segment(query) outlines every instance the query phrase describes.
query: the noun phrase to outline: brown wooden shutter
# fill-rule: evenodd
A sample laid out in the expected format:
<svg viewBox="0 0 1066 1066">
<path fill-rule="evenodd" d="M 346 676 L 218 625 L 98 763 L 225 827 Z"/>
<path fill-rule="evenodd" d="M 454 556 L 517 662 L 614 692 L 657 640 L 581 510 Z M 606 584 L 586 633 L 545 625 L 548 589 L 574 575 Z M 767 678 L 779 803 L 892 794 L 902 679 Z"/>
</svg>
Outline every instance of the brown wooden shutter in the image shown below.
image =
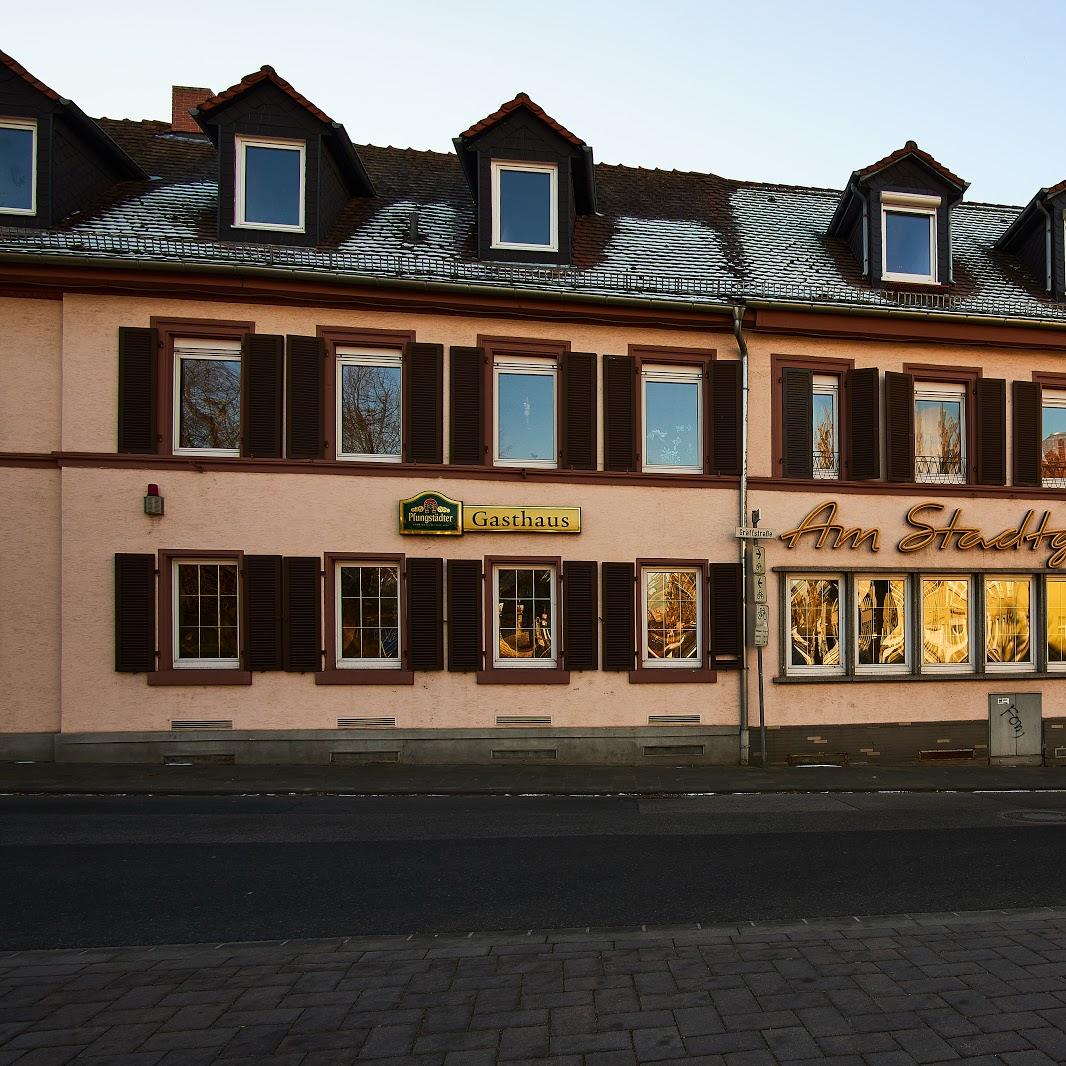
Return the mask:
<svg viewBox="0 0 1066 1066">
<path fill-rule="evenodd" d="M 155 328 L 119 327 L 118 407 L 118 453 L 152 454 L 158 451 L 158 419 L 157 376 L 159 357 L 159 335 Z"/>
<path fill-rule="evenodd" d="M 404 404 L 403 430 L 405 462 L 439 464 L 443 462 L 443 346 L 439 344 L 416 343 L 412 342 L 404 346 L 402 388 Z"/>
<path fill-rule="evenodd" d="M 155 574 L 157 558 L 151 554 L 116 553 L 115 561 L 115 672 L 132 673 L 155 671 L 156 617 Z"/>
<path fill-rule="evenodd" d="M 885 399 L 886 477 L 889 482 L 913 482 L 915 478 L 914 435 L 914 383 L 912 375 L 895 372 L 885 372 Z"/>
<path fill-rule="evenodd" d="M 302 459 L 322 458 L 324 452 L 324 396 L 325 344 L 320 337 L 290 336 L 286 339 L 286 454 L 289 458 Z"/>
<path fill-rule="evenodd" d="M 322 665 L 321 574 L 321 560 L 316 557 L 286 557 L 283 561 L 282 573 L 283 605 L 283 668 L 291 672 L 311 672 L 320 670 Z"/>
<path fill-rule="evenodd" d="M 634 669 L 635 631 L 635 566 L 631 563 L 614 563 L 604 562 L 602 566 L 602 656 L 603 670 L 628 671 Z"/>
<path fill-rule="evenodd" d="M 711 563 L 710 568 L 710 644 L 712 665 L 720 668 L 738 664 L 742 657 L 743 637 L 742 620 L 743 602 L 742 589 L 743 577 L 740 563 Z"/>
<path fill-rule="evenodd" d="M 480 465 L 486 462 L 484 434 L 485 422 L 484 399 L 485 367 L 485 350 L 480 347 L 464 347 L 452 346 L 449 353 L 450 447 L 449 461 L 455 464 Z"/>
<path fill-rule="evenodd" d="M 241 454 L 246 457 L 279 458 L 282 453 L 282 434 L 284 359 L 284 338 L 278 335 L 245 334 L 242 344 L 241 377 Z"/>
<path fill-rule="evenodd" d="M 444 666 L 443 635 L 443 560 L 438 558 L 409 558 L 406 562 L 406 615 L 408 663 L 410 669 L 424 671 L 442 670 Z"/>
<path fill-rule="evenodd" d="M 880 373 L 877 367 L 853 369 L 847 372 L 845 381 L 847 441 L 847 452 L 845 456 L 844 476 L 857 480 L 877 480 L 881 475 L 880 442 Z"/>
<path fill-rule="evenodd" d="M 597 563 L 584 561 L 568 561 L 563 563 L 563 629 L 564 669 L 573 671 L 596 670 L 598 666 L 598 635 L 597 628 L 598 612 Z"/>
<path fill-rule="evenodd" d="M 809 369 L 786 367 L 781 371 L 781 467 L 783 476 L 787 478 L 813 478 L 813 372 Z"/>
<path fill-rule="evenodd" d="M 1042 388 L 1038 382 L 1026 381 L 1013 381 L 1012 389 L 1013 484 L 1021 486 L 1039 486 L 1041 482 Z"/>
<path fill-rule="evenodd" d="M 709 450 L 710 454 L 709 472 L 720 475 L 739 476 L 741 463 L 741 365 L 735 360 L 723 361 L 713 360 L 706 365 L 710 384 Z"/>
<path fill-rule="evenodd" d="M 978 484 L 993 485 L 1006 485 L 1006 383 L 1004 379 L 978 378 L 975 383 L 976 429 L 976 479 Z"/>
<path fill-rule="evenodd" d="M 244 664 L 247 669 L 255 671 L 280 670 L 283 664 L 283 648 L 282 557 L 278 555 L 246 555 L 243 560 L 243 580 L 242 631 L 244 650 Z"/>
<path fill-rule="evenodd" d="M 482 667 L 482 647 L 483 639 L 482 616 L 483 593 L 482 578 L 482 564 L 480 560 L 462 560 L 448 559 L 447 568 L 448 670 L 454 672 L 479 671 Z"/>
<path fill-rule="evenodd" d="M 610 471 L 633 471 L 636 467 L 635 424 L 636 382 L 634 360 L 627 356 L 605 355 L 603 359 L 604 395 L 604 468 Z"/>
<path fill-rule="evenodd" d="M 597 358 L 595 354 L 567 352 L 561 355 L 559 360 L 560 376 L 561 452 L 563 469 L 596 470 Z"/>
</svg>

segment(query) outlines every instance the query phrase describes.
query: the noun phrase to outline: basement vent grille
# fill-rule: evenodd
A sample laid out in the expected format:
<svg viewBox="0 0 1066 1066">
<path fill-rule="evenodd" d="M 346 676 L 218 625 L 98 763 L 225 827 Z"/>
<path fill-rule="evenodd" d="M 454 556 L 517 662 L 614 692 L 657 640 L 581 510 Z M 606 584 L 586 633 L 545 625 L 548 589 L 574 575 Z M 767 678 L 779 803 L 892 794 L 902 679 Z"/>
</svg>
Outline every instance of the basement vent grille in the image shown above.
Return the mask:
<svg viewBox="0 0 1066 1066">
<path fill-rule="evenodd" d="M 790 754 L 787 758 L 787 765 L 792 766 L 817 766 L 821 765 L 844 766 L 848 765 L 849 757 L 847 752 L 818 752 L 816 753 L 802 753 Z"/>
<path fill-rule="evenodd" d="M 703 757 L 705 753 L 705 747 L 701 744 L 680 744 L 674 745 L 644 746 L 642 752 L 645 757 L 682 758 L 697 757 Z"/>
<path fill-rule="evenodd" d="M 361 765 L 377 763 L 399 763 L 400 750 L 381 750 L 379 751 L 345 752 L 331 752 L 331 765 Z"/>
<path fill-rule="evenodd" d="M 648 715 L 648 721 L 649 725 L 681 724 L 700 724 L 701 720 L 700 714 L 663 714 L 659 715 Z"/>
<path fill-rule="evenodd" d="M 549 726 L 553 723 L 550 715 L 497 715 L 495 719 L 496 725 L 501 726 Z"/>
<path fill-rule="evenodd" d="M 233 720 L 197 720 L 189 719 L 187 720 L 171 720 L 171 731 L 233 730 Z"/>
<path fill-rule="evenodd" d="M 542 749 L 491 749 L 491 756 L 492 760 L 513 761 L 547 761 L 556 760 L 558 756 L 558 749 L 544 748 Z"/>
<path fill-rule="evenodd" d="M 918 759 L 922 761 L 971 760 L 975 758 L 975 748 L 964 748 L 962 749 L 942 749 L 922 750 L 918 751 Z"/>
<path fill-rule="evenodd" d="M 391 728 L 396 726 L 396 717 L 351 717 L 338 719 L 338 728 L 347 729 L 378 728 Z"/>
<path fill-rule="evenodd" d="M 1066 746 L 1059 746 L 1054 749 L 1054 757 L 1057 759 L 1066 759 Z"/>
<path fill-rule="evenodd" d="M 227 765 L 234 765 L 236 761 L 235 754 L 217 753 L 197 753 L 181 754 L 173 753 L 163 755 L 163 766 L 172 766 Z"/>
</svg>

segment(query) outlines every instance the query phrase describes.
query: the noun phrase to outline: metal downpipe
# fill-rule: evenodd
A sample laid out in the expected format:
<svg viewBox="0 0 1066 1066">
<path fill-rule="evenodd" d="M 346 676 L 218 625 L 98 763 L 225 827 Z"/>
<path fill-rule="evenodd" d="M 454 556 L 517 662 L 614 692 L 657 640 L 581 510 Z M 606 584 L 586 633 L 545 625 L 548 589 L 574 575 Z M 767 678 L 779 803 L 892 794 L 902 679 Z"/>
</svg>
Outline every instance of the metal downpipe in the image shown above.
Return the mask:
<svg viewBox="0 0 1066 1066">
<path fill-rule="evenodd" d="M 738 526 L 746 526 L 748 522 L 747 490 L 748 474 L 749 391 L 749 354 L 743 330 L 744 303 L 733 305 L 733 327 L 741 362 L 741 414 L 740 473 L 738 500 Z M 741 658 L 739 676 L 739 764 L 745 767 L 749 762 L 749 730 L 747 636 L 746 569 L 747 541 L 739 539 L 739 559 L 742 573 L 740 614 L 741 642 Z"/>
</svg>

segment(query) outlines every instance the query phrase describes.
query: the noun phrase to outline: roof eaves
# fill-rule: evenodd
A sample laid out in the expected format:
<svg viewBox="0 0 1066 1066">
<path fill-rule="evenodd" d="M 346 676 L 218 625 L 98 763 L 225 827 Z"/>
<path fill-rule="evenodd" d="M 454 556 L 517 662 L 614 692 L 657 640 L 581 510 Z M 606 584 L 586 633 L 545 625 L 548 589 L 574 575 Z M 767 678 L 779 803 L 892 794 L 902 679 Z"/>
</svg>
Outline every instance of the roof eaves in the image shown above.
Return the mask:
<svg viewBox="0 0 1066 1066">
<path fill-rule="evenodd" d="M 1052 189 L 1040 189 L 1034 196 L 1019 212 L 1015 218 L 992 246 L 1002 251 L 1011 251 L 1016 240 L 1026 228 L 1027 224 L 1037 210 L 1052 193 Z M 1061 188 L 1066 188 L 1066 183 L 1060 183 Z"/>
<path fill-rule="evenodd" d="M 57 93 L 34 76 L 14 58 L 0 51 L 0 64 L 6 67 L 48 98 L 56 102 L 62 102 L 63 98 Z"/>
<path fill-rule="evenodd" d="M 480 120 L 459 135 L 459 139 L 464 141 L 476 137 L 494 126 L 516 110 L 523 108 L 527 110 L 565 140 L 577 148 L 584 148 L 586 143 L 550 116 L 524 92 L 519 92 L 513 99 L 504 103 L 496 111 Z"/>
</svg>

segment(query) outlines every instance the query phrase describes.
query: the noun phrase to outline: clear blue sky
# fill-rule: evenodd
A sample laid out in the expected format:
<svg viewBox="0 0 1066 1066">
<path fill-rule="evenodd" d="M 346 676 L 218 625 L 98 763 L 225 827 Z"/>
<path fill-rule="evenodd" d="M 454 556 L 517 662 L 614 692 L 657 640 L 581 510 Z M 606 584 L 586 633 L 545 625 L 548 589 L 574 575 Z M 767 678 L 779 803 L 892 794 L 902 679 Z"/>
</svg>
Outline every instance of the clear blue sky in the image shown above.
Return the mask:
<svg viewBox="0 0 1066 1066">
<path fill-rule="evenodd" d="M 738 178 L 840 187 L 852 170 L 873 161 L 911 138 L 972 184 L 968 199 L 1022 204 L 1039 188 L 1066 179 L 1066 142 L 1057 105 L 1063 79 L 1066 4 L 1049 0 L 912 2 L 721 0 L 549 0 L 513 6 L 485 0 L 306 0 L 300 3 L 254 0 L 159 5 L 141 1 L 6 5 L 0 47 L 90 114 L 136 118 L 168 118 L 170 84 L 204 85 L 219 91 L 267 62 L 346 128 L 355 142 L 450 150 L 450 138 L 522 89 L 593 147 L 600 162 L 707 171 Z M 52 26 L 42 33 L 42 12 Z"/>
</svg>

